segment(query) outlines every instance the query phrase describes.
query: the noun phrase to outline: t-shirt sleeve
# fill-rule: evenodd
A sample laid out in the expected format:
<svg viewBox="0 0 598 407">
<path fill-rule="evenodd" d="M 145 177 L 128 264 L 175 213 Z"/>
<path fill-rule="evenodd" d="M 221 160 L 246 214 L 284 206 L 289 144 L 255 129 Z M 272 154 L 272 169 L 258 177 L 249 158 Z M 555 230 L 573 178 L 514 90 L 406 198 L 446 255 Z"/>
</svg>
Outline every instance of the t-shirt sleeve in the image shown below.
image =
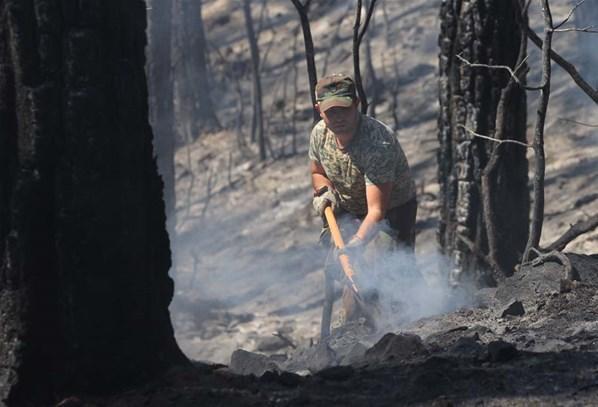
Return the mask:
<svg viewBox="0 0 598 407">
<path fill-rule="evenodd" d="M 367 154 L 367 161 L 365 167 L 364 176 L 366 185 L 378 185 L 395 181 L 397 165 L 400 165 L 398 154 L 394 146 L 390 142 L 373 146 Z"/>
<path fill-rule="evenodd" d="M 321 163 L 319 151 L 319 146 L 321 142 L 321 135 L 317 125 L 311 130 L 309 146 L 308 155 L 310 160 L 316 162 Z"/>
</svg>

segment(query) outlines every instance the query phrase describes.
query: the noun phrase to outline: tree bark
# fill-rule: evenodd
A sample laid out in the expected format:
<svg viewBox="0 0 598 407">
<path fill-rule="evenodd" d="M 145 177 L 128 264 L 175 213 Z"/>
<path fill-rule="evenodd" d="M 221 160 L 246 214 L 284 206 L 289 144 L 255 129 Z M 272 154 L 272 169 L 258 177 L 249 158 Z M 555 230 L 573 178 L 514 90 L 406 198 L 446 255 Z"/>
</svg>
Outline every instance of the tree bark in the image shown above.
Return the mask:
<svg viewBox="0 0 598 407">
<path fill-rule="evenodd" d="M 458 54 L 471 63 L 516 66 L 520 40 L 525 33 L 517 14 L 522 7 L 518 0 L 509 1 L 495 0 L 474 1 L 470 0 L 447 0 L 441 5 L 440 63 L 440 97 L 438 175 L 440 187 L 441 216 L 438 235 L 442 251 L 451 258 L 453 265 L 451 277 L 455 282 L 469 277 L 483 284 L 491 284 L 493 279 L 487 280 L 487 273 L 478 273 L 486 266 L 479 261 L 488 253 L 487 232 L 483 214 L 481 177 L 484 169 L 494 148 L 493 142 L 473 136 L 473 132 L 493 137 L 496 130 L 496 115 L 501 93 L 510 80 L 509 75 L 503 70 L 470 67 L 459 61 Z M 493 194 L 491 207 L 496 208 L 494 230 L 498 244 L 496 256 L 503 270 L 513 271 L 525 247 L 529 215 L 529 196 L 527 188 L 527 162 L 525 149 L 513 143 L 501 146 L 501 159 L 489 176 Z M 510 139 L 526 141 L 526 96 L 524 90 L 518 87 L 509 93 L 509 101 L 505 104 L 503 133 Z M 465 242 L 473 242 L 473 248 Z"/>
<path fill-rule="evenodd" d="M 171 57 L 172 31 L 172 0 L 151 0 L 147 2 L 149 6 L 148 25 L 148 65 L 147 63 L 150 115 L 150 121 L 152 125 L 154 137 L 153 144 L 157 159 L 158 168 L 164 184 L 164 198 L 167 221 L 167 229 L 171 238 L 175 237 L 176 218 L 175 171 L 174 161 L 175 147 L 174 96 L 173 79 Z"/>
<path fill-rule="evenodd" d="M 74 393 L 108 391 L 146 380 L 173 364 L 186 362 L 175 342 L 168 311 L 174 285 L 168 275 L 170 256 L 160 181 L 153 156 L 151 129 L 148 120 L 144 49 L 146 21 L 145 3 L 110 0 L 99 2 L 58 2 L 47 0 L 0 0 L 0 143 L 2 155 L 0 177 L 0 358 L 0 402 L 9 406 L 52 405 L 62 396 Z"/>
</svg>

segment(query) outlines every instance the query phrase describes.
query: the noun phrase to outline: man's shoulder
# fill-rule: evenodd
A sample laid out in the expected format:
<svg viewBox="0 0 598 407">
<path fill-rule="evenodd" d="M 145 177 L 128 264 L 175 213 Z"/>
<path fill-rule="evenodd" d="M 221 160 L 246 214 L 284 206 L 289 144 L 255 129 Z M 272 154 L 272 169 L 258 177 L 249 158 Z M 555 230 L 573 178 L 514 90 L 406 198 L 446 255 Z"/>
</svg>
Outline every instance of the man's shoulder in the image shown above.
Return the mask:
<svg viewBox="0 0 598 407">
<path fill-rule="evenodd" d="M 391 141 L 389 140 L 395 139 L 395 131 L 386 124 L 377 119 L 375 119 L 372 117 L 363 115 L 365 116 L 362 117 L 364 129 L 368 135 L 376 139 Z"/>
<path fill-rule="evenodd" d="M 379 120 L 376 119 L 369 116 L 363 115 L 362 117 L 363 123 L 362 123 L 364 131 L 368 139 L 375 144 L 379 144 L 383 145 L 388 144 L 394 144 L 396 140 L 395 132 L 387 125 Z"/>
<path fill-rule="evenodd" d="M 311 134 L 313 135 L 311 136 L 320 136 L 324 133 L 326 129 L 326 125 L 324 121 L 322 120 L 320 120 L 313 126 Z"/>
<path fill-rule="evenodd" d="M 325 140 L 326 128 L 327 128 L 323 120 L 321 120 L 315 124 L 311 131 L 309 143 L 310 155 L 312 158 L 316 157 L 319 162 L 326 154 L 326 144 Z"/>
</svg>

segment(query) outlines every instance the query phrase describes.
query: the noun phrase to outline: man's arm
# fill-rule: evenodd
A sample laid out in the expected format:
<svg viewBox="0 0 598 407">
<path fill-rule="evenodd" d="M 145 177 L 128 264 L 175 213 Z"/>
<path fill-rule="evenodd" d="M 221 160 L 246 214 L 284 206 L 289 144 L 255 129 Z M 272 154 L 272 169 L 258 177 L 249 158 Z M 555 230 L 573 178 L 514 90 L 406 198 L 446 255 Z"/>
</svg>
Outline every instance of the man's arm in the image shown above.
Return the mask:
<svg viewBox="0 0 598 407">
<path fill-rule="evenodd" d="M 310 163 L 310 168 L 311 174 L 312 184 L 314 191 L 319 191 L 322 187 L 327 186 L 331 190 L 333 186 L 331 182 L 327 177 L 323 167 L 317 162 L 312 160 Z"/>
<path fill-rule="evenodd" d="M 378 185 L 373 184 L 366 186 L 366 196 L 368 211 L 366 216 L 362 222 L 355 236 L 364 241 L 368 239 L 376 224 L 384 219 L 389 202 L 392 189 L 392 181 Z"/>
</svg>

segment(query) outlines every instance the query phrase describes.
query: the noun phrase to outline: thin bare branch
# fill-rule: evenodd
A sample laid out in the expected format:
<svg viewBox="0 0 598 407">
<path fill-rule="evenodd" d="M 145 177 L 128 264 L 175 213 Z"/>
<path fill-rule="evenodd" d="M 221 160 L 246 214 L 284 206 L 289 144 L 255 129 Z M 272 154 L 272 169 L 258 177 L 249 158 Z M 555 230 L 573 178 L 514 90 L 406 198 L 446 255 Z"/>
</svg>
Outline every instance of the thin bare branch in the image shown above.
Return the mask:
<svg viewBox="0 0 598 407">
<path fill-rule="evenodd" d="M 468 66 L 475 68 L 499 69 L 506 70 L 517 84 L 521 87 L 527 90 L 541 90 L 543 86 L 530 86 L 523 84 L 520 80 L 518 76 L 518 72 L 524 65 L 528 58 L 527 57 L 514 69 L 506 65 L 493 65 L 476 63 L 472 63 L 460 55 L 456 55 L 457 58 Z"/>
<path fill-rule="evenodd" d="M 553 250 L 562 251 L 568 244 L 579 236 L 588 232 L 590 232 L 598 228 L 598 214 L 583 221 L 579 221 L 573 225 L 560 237 L 548 246 L 545 250 Z"/>
<path fill-rule="evenodd" d="M 551 59 L 567 72 L 584 93 L 586 93 L 594 102 L 598 104 L 598 89 L 594 89 L 578 72 L 574 65 L 573 65 L 562 57 L 555 51 L 551 48 L 550 53 Z M 542 41 L 538 35 L 528 26 L 527 31 L 528 36 L 530 39 L 537 47 L 542 48 Z"/>
<path fill-rule="evenodd" d="M 598 128 L 598 124 L 590 124 L 582 122 L 572 119 L 565 118 L 561 118 L 558 120 L 567 122 L 572 123 L 583 126 L 593 128 Z"/>
<path fill-rule="evenodd" d="M 586 0 L 582 0 L 576 4 L 570 11 L 564 20 L 560 23 L 555 26 L 555 30 L 558 29 L 567 23 L 575 12 L 579 6 L 581 6 L 585 1 Z"/>
<path fill-rule="evenodd" d="M 376 0 L 371 0 L 371 2 L 367 11 L 366 17 L 365 21 L 358 38 L 360 44 L 366 32 L 373 14 L 374 9 L 376 2 Z"/>
<path fill-rule="evenodd" d="M 477 133 L 471 129 L 470 129 L 463 125 L 459 124 L 458 127 L 460 127 L 473 136 L 491 141 L 498 143 L 498 144 L 509 143 L 517 144 L 527 148 L 533 148 L 533 146 L 517 140 L 509 139 L 499 139 L 487 136 Z"/>
<path fill-rule="evenodd" d="M 576 27 L 563 29 L 556 29 L 552 31 L 555 32 L 560 33 L 569 32 L 577 32 L 594 33 L 598 33 L 598 29 L 595 28 L 597 27 L 593 25 L 581 28 Z"/>
</svg>

